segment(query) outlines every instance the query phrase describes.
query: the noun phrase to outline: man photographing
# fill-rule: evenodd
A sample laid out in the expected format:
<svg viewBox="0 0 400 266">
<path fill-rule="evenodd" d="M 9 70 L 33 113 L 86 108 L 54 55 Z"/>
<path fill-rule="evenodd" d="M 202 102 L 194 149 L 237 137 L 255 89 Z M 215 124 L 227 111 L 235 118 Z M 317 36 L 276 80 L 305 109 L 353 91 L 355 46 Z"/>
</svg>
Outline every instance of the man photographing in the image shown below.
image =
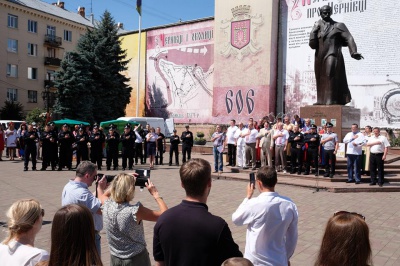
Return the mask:
<svg viewBox="0 0 400 266">
<path fill-rule="evenodd" d="M 264 166 L 259 169 L 256 175 L 255 186 L 250 182 L 247 187 L 247 195 L 236 211 L 232 214 L 232 221 L 236 226 L 247 225 L 245 252 L 244 257 L 250 260 L 254 265 L 265 266 L 287 266 L 297 244 L 298 234 L 297 223 L 298 225 L 298 211 L 296 206 L 291 199 L 282 196 L 275 192 L 275 186 L 277 182 L 277 172 L 273 168 Z M 256 186 L 260 192 L 260 196 L 252 199 L 253 193 Z"/>
</svg>

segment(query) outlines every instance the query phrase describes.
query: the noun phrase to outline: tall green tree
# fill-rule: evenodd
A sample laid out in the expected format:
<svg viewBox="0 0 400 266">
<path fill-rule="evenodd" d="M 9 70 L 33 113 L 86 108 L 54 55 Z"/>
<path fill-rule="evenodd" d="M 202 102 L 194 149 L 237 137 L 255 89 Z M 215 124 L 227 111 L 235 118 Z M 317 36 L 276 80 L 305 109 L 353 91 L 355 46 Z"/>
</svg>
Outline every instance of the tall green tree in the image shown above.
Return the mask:
<svg viewBox="0 0 400 266">
<path fill-rule="evenodd" d="M 94 121 L 99 122 L 113 119 L 125 115 L 125 109 L 130 100 L 130 95 L 132 88 L 126 83 L 130 80 L 120 73 L 127 70 L 127 65 L 130 61 L 126 59 L 126 51 L 121 48 L 121 42 L 117 34 L 118 32 L 115 22 L 108 11 L 105 11 L 100 21 L 94 29 L 88 29 L 87 33 L 79 40 L 76 53 L 70 53 L 69 59 L 64 59 L 58 76 L 56 85 L 59 90 L 59 99 L 56 105 L 56 111 L 66 117 L 74 118 L 92 122 Z M 80 111 L 77 105 L 85 109 Z M 80 99 L 76 98 L 76 95 L 80 95 Z"/>
<path fill-rule="evenodd" d="M 7 99 L 4 103 L 4 105 L 0 110 L 0 118 L 3 120 L 23 120 L 24 117 L 23 112 L 23 107 L 21 103 L 14 101 L 7 101 Z"/>
</svg>

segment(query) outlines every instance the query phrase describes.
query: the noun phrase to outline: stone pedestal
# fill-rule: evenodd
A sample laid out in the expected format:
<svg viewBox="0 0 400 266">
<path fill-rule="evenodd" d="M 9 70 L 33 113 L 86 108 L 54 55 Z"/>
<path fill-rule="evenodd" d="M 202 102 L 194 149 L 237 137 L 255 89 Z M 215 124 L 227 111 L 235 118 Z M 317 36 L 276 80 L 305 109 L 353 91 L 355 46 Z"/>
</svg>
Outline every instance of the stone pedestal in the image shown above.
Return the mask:
<svg viewBox="0 0 400 266">
<path fill-rule="evenodd" d="M 338 134 L 338 139 L 341 143 L 346 134 L 351 131 L 351 125 L 354 123 L 360 125 L 360 117 L 361 113 L 360 110 L 353 107 L 338 105 L 311 105 L 311 106 L 300 107 L 300 117 L 314 119 L 315 123 L 318 127 L 322 126 L 322 119 L 325 119 L 326 122 L 331 122 L 334 126 L 333 131 Z"/>
</svg>

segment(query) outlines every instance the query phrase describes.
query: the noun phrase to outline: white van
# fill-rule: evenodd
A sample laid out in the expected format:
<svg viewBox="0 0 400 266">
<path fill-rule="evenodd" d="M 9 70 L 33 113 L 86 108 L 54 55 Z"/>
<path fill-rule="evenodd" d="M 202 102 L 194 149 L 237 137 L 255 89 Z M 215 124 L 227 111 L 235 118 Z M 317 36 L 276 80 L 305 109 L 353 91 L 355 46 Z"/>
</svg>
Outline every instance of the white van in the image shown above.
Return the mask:
<svg viewBox="0 0 400 266">
<path fill-rule="evenodd" d="M 146 125 L 147 124 L 151 125 L 150 126 L 155 128 L 160 127 L 162 133 L 167 137 L 171 136 L 172 135 L 173 127 L 173 119 L 168 119 L 164 120 L 163 118 L 155 117 L 121 117 L 116 120 L 120 120 L 130 122 L 136 122 L 141 124 L 144 129 Z"/>
</svg>

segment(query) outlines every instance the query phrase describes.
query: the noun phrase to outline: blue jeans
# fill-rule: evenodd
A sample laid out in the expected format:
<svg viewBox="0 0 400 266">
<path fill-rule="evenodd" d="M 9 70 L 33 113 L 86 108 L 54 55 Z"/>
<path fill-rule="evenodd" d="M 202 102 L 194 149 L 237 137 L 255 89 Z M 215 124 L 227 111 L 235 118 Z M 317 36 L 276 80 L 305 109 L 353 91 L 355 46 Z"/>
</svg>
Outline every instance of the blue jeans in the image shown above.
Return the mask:
<svg viewBox="0 0 400 266">
<path fill-rule="evenodd" d="M 218 151 L 217 147 L 214 146 L 213 148 L 214 162 L 214 168 L 216 172 L 219 171 L 223 171 L 223 166 L 222 153 Z"/>
<path fill-rule="evenodd" d="M 354 173 L 355 181 L 357 182 L 361 182 L 361 177 L 360 173 L 361 165 L 360 166 L 361 160 L 361 155 L 347 154 L 347 165 L 348 179 L 349 181 L 353 180 L 353 171 Z"/>
<path fill-rule="evenodd" d="M 101 237 L 98 232 L 95 232 L 95 242 L 96 248 L 98 252 L 100 259 L 101 257 Z"/>
</svg>

